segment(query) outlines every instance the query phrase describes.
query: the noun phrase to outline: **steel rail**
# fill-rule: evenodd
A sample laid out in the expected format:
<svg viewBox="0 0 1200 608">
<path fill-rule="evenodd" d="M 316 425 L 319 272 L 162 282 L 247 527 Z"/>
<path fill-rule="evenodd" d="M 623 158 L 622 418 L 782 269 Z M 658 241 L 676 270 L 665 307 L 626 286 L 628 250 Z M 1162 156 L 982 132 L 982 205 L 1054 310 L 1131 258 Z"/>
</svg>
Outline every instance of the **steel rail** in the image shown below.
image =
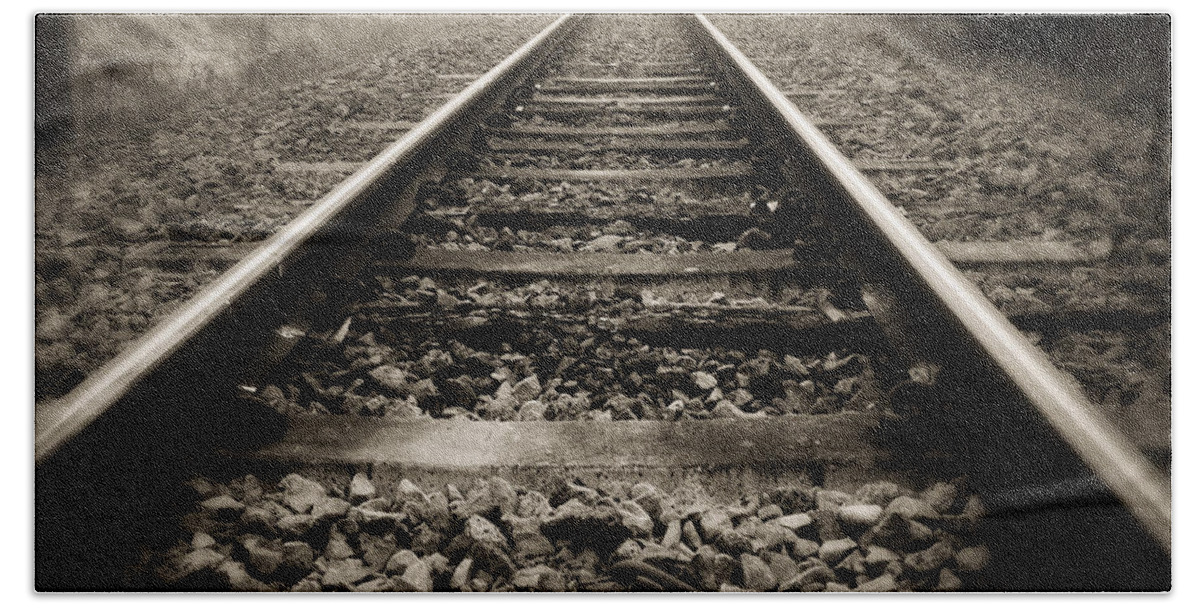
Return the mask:
<svg viewBox="0 0 1200 608">
<path fill-rule="evenodd" d="M 888 200 L 771 81 L 703 15 L 694 16 L 717 48 L 742 74 L 810 152 L 863 216 L 872 222 L 898 256 L 949 311 L 958 325 L 996 364 L 1061 437 L 1126 506 L 1168 554 L 1171 549 L 1171 494 L 1169 480 L 1159 472 L 1113 424 L 1102 418 L 1076 384 L 1056 369 L 1046 355 L 1034 345 L 935 247 Z"/>
<path fill-rule="evenodd" d="M 452 126 L 486 100 L 491 89 L 511 75 L 561 28 L 571 15 L 563 15 L 478 79 L 338 185 L 320 200 L 188 301 L 176 312 L 160 322 L 146 334 L 88 377 L 69 394 L 59 399 L 38 405 L 35 412 L 35 462 L 41 462 L 89 425 L 257 283 L 297 252 L 331 220 L 352 206 L 400 167 L 429 151 L 430 146 Z"/>
</svg>

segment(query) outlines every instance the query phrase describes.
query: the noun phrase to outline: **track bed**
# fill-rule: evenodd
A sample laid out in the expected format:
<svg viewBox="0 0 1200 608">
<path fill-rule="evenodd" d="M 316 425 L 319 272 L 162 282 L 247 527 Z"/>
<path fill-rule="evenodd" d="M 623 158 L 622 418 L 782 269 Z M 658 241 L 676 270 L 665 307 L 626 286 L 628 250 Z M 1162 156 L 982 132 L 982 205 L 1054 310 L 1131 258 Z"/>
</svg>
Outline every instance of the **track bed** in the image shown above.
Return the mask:
<svg viewBox="0 0 1200 608">
<path fill-rule="evenodd" d="M 284 234 L 230 270 L 232 295 L 216 291 L 193 340 L 156 351 L 160 365 L 119 379 L 104 405 L 50 410 L 38 423 L 59 433 L 38 466 L 38 581 L 44 588 L 415 591 L 901 591 L 1089 588 L 1118 569 L 1131 547 L 1144 551 L 1126 575 L 1102 580 L 1122 588 L 1162 588 L 1164 554 L 1076 452 L 1078 440 L 1046 422 L 1010 370 L 994 362 L 905 260 L 849 211 L 847 190 L 811 152 L 770 134 L 783 132 L 709 25 L 674 16 L 593 16 L 560 21 L 370 164 L 299 168 L 326 175 L 357 171 L 296 225 L 308 236 Z M 1038 551 L 1083 554 L 1075 573 L 1029 567 Z M 1012 314 L 1029 328 L 1058 312 L 1028 308 Z M 886 159 L 864 163 L 864 171 L 913 170 Z M 1075 509 L 1076 524 L 1063 527 L 1052 507 Z M 950 246 L 948 256 L 980 255 Z"/>
</svg>

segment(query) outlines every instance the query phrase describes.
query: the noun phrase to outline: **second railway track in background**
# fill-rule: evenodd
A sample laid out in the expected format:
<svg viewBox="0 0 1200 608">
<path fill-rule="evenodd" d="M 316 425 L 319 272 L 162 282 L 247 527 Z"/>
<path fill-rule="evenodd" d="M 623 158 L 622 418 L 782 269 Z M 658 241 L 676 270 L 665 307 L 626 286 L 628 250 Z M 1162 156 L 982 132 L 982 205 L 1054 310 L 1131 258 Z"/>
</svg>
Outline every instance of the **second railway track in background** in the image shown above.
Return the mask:
<svg viewBox="0 0 1200 608">
<path fill-rule="evenodd" d="M 281 478 L 293 471 L 344 485 L 355 472 L 436 485 L 499 473 L 535 488 L 558 476 L 600 481 L 647 480 L 665 486 L 699 481 L 733 495 L 799 482 L 846 488 L 881 478 L 915 485 L 959 478 L 991 508 L 981 533 L 993 553 L 993 565 L 967 582 L 974 589 L 1158 588 L 1169 573 L 1170 497 L 1165 475 L 1089 407 L 1084 396 L 950 264 L 1085 262 L 1105 249 L 1059 244 L 990 246 L 928 243 L 862 175 L 882 171 L 939 171 L 939 165 L 922 159 L 875 159 L 852 164 L 787 99 L 822 91 L 779 91 L 703 17 L 656 17 L 651 21 L 591 16 L 560 19 L 368 164 L 284 165 L 288 171 L 355 171 L 348 180 L 240 262 L 156 329 L 65 397 L 37 411 L 37 577 L 40 588 L 117 588 L 140 550 L 161 542 L 189 506 L 178 491 L 191 476 Z M 1027 327 L 1104 319 L 1030 313 L 1011 320 Z M 653 44 L 651 61 L 625 59 L 629 39 Z M 147 252 L 147 259 L 198 257 L 187 249 Z"/>
</svg>

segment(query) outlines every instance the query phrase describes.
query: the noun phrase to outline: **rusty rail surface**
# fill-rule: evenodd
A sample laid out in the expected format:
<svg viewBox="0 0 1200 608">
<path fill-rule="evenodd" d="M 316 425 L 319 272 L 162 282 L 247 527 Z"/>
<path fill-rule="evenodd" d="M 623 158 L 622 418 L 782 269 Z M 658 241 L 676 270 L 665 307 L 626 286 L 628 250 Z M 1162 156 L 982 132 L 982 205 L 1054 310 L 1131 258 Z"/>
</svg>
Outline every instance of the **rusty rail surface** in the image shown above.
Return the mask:
<svg viewBox="0 0 1200 608">
<path fill-rule="evenodd" d="M 159 323 L 131 346 L 92 374 L 69 394 L 59 399 L 38 405 L 35 415 L 35 462 L 41 462 L 100 416 L 142 379 L 161 364 L 253 286 L 295 254 L 327 224 L 360 201 L 377 184 L 427 150 L 447 130 L 475 111 L 487 98 L 492 89 L 509 77 L 558 31 L 571 16 L 563 15 L 358 170 L 297 218 L 184 304 L 182 308 Z"/>
<path fill-rule="evenodd" d="M 1008 378 L 1053 427 L 1061 437 L 1128 508 L 1168 553 L 1171 546 L 1171 494 L 1169 480 L 1147 461 L 1133 444 L 1095 410 L 1078 386 L 1055 368 L 1047 356 L 1035 346 L 934 246 L 887 199 L 772 82 L 702 14 L 695 17 L 716 46 L 743 74 L 796 136 L 811 152 L 865 219 L 874 225 L 911 271 L 950 313 L 960 329 L 996 363 Z"/>
</svg>

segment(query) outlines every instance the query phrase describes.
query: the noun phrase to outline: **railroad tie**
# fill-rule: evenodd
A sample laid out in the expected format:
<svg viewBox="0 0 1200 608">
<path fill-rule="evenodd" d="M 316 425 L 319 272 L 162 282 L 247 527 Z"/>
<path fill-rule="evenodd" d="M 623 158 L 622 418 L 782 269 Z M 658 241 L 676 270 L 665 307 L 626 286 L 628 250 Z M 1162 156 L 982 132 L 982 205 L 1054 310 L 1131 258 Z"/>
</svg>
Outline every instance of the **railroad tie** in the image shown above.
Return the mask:
<svg viewBox="0 0 1200 608">
<path fill-rule="evenodd" d="M 535 94 L 529 98 L 530 104 L 558 105 L 578 108 L 596 106 L 607 106 L 611 108 L 620 109 L 629 106 L 688 106 L 708 104 L 712 104 L 723 100 L 723 98 L 713 95 L 634 96 L 578 96 Z"/>
<path fill-rule="evenodd" d="M 656 103 L 632 103 L 610 102 L 606 104 L 564 104 L 535 102 L 516 105 L 513 109 L 514 114 L 550 117 L 563 117 L 582 116 L 615 112 L 645 116 L 658 116 L 692 118 L 719 116 L 727 115 L 733 111 L 733 107 L 726 105 L 708 105 L 673 102 L 660 104 Z"/>
<path fill-rule="evenodd" d="M 517 125 L 506 128 L 488 128 L 489 133 L 506 136 L 530 136 L 562 138 L 566 139 L 600 137 L 632 137 L 681 138 L 697 135 L 732 135 L 737 132 L 725 122 L 714 122 L 712 123 L 652 125 L 638 126 L 593 126 Z"/>
<path fill-rule="evenodd" d="M 535 86 L 536 90 L 545 93 L 591 93 L 638 92 L 677 93 L 681 92 L 700 93 L 715 90 L 717 85 L 716 81 L 706 76 L 676 76 L 670 77 L 625 78 L 555 78 Z"/>
<path fill-rule="evenodd" d="M 710 141 L 702 140 L 668 140 L 644 138 L 628 138 L 582 143 L 521 139 L 523 140 L 509 140 L 493 139 L 489 141 L 489 149 L 499 152 L 585 152 L 606 151 L 649 152 L 674 152 L 678 153 L 699 152 L 734 152 L 746 149 L 749 144 L 747 139 Z"/>
<path fill-rule="evenodd" d="M 791 250 L 669 255 L 634 255 L 618 253 L 596 253 L 486 252 L 456 251 L 437 249 L 420 249 L 411 260 L 383 263 L 405 272 L 422 273 L 453 272 L 501 276 L 510 275 L 533 276 L 601 276 L 614 277 L 768 275 L 785 273 L 797 269 Z"/>
<path fill-rule="evenodd" d="M 1170 563 L 1170 487 L 1161 470 L 1140 455 L 1144 437 L 1123 436 L 1020 332 L 1169 323 L 1169 300 L 1107 302 L 1107 307 L 1018 300 L 997 309 L 975 286 L 1012 273 L 1039 285 L 1067 265 L 1093 280 L 1169 294 L 1169 267 L 1097 267 L 1113 256 L 1113 243 L 1093 242 L 929 242 L 862 174 L 947 171 L 953 167 L 930 159 L 847 158 L 819 130 L 859 124 L 859 118 L 809 121 L 788 98 L 837 96 L 847 92 L 822 88 L 780 91 L 706 17 L 656 16 L 654 50 L 608 64 L 612 48 L 635 49 L 597 24 L 604 18 L 562 16 L 485 74 L 438 74 L 443 82 L 476 80 L 417 125 L 399 121 L 334 122 L 335 131 L 410 132 L 370 161 L 296 159 L 278 163 L 276 176 L 344 181 L 261 244 L 142 243 L 107 250 L 140 265 L 206 260 L 230 268 L 71 393 L 36 409 L 38 567 L 59 570 L 56 589 L 87 575 L 99 589 L 141 563 L 182 565 L 166 584 L 270 589 L 428 590 L 455 578 L 457 588 L 530 589 L 541 577 L 517 551 L 518 534 L 491 521 L 511 508 L 542 511 L 535 489 L 550 510 L 564 509 L 570 529 L 617 528 L 581 589 L 914 589 L 998 575 L 1017 587 L 1041 573 L 1042 560 L 1090 558 L 1088 548 L 1132 538 L 1115 571 L 1097 571 L 1102 581 Z M 1101 527 L 1056 525 L 1052 508 L 1018 514 L 1031 533 L 1016 558 L 1005 552 L 1008 520 L 989 520 L 962 489 L 1003 500 L 1011 488 L 1084 478 L 1088 493 L 1061 492 L 1050 497 L 1093 496 L 1103 484 L 1124 506 L 1090 504 Z M 734 510 L 663 518 L 670 511 L 641 505 L 651 494 L 628 488 L 652 482 L 750 498 Z M 943 418 L 904 416 L 895 389 L 938 375 L 951 405 Z M 253 490 L 260 475 L 290 504 L 276 517 Z M 854 543 L 896 554 L 869 566 L 855 566 Z M 325 561 L 284 567 L 271 553 L 278 548 Z M 786 555 L 802 550 L 827 564 L 804 571 Z M 1003 559 L 964 566 L 985 542 Z M 595 480 L 607 498 L 590 501 L 582 480 Z M 199 475 L 233 473 L 178 492 Z M 143 539 L 175 541 L 147 555 Z M 542 521 L 528 530 L 559 541 Z"/>
<path fill-rule="evenodd" d="M 753 175 L 753 171 L 747 166 L 719 166 L 715 167 L 670 167 L 655 169 L 598 169 L 594 170 L 574 169 L 550 169 L 531 167 L 482 167 L 473 174 L 477 178 L 505 181 L 521 179 L 542 180 L 556 182 L 568 181 L 581 182 L 653 182 L 719 180 L 741 178 L 747 178 Z"/>
</svg>

